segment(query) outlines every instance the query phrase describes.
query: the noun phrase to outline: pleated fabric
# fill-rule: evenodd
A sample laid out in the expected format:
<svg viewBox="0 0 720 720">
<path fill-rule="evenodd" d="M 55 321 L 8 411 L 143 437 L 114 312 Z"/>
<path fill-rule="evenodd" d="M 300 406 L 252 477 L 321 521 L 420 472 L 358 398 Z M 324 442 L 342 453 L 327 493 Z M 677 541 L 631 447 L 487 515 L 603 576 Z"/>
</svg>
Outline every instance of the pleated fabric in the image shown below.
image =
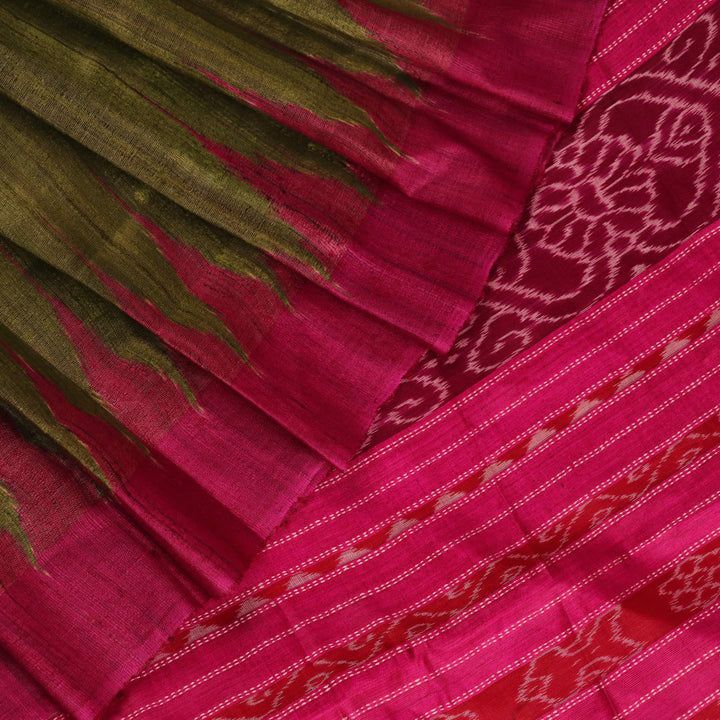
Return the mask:
<svg viewBox="0 0 720 720">
<path fill-rule="evenodd" d="M 151 720 L 182 716 L 197 720 L 335 718 L 464 720 L 614 718 L 665 720 L 693 718 L 717 700 L 720 602 L 720 229 L 717 221 L 681 245 L 674 253 L 420 423 L 358 458 L 348 469 L 326 478 L 274 537 L 232 594 L 199 612 L 125 690 L 108 719 Z"/>
<path fill-rule="evenodd" d="M 194 607 L 231 588 L 298 498 L 357 453 L 376 410 L 426 349 L 447 350 L 476 302 L 557 137 L 573 118 L 604 7 L 604 0 L 553 0 L 540 6 L 517 0 L 477 4 L 468 0 L 329 0 L 301 4 L 280 0 L 177 0 L 101 2 L 97 0 L 9 0 L 0 4 L 0 428 L 5 451 L 0 456 L 1 579 L 0 694 L 10 699 L 0 712 L 15 720 L 61 714 L 94 719 Z"/>
<path fill-rule="evenodd" d="M 287 719 L 449 720 L 552 719 L 704 720 L 719 715 L 720 527 L 720 240 L 718 179 L 715 171 L 720 10 L 717 4 L 703 11 L 677 3 L 673 23 L 661 17 L 650 33 L 663 48 L 641 66 L 624 57 L 632 72 L 587 108 L 558 147 L 517 231 L 492 274 L 486 296 L 449 355 L 426 358 L 425 373 L 408 376 L 416 391 L 378 426 L 403 429 L 316 485 L 273 535 L 233 591 L 191 617 L 115 701 L 105 720 L 156 720 L 181 714 L 194 720 Z M 610 7 L 605 21 L 622 11 L 646 18 L 648 5 L 619 2 Z M 601 42 L 594 56 L 616 57 L 617 37 Z"/>
</svg>

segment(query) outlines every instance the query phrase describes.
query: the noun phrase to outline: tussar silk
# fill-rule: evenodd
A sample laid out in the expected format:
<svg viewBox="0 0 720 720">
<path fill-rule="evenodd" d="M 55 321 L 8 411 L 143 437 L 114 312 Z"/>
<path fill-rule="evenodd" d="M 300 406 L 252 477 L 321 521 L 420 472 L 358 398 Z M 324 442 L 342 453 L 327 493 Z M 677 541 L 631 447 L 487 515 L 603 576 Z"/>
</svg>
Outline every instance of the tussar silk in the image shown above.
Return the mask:
<svg viewBox="0 0 720 720">
<path fill-rule="evenodd" d="M 474 720 L 494 718 L 688 718 L 718 696 L 720 589 L 720 226 L 714 223 L 680 246 L 676 252 L 424 421 L 360 457 L 345 471 L 330 476 L 295 510 L 232 595 L 202 611 L 126 689 L 110 717 L 125 720 L 184 717 L 208 720 L 251 718 L 425 718 Z"/>
<path fill-rule="evenodd" d="M 571 123 L 604 7 L 603 1 L 556 0 L 541 7 L 522 2 L 324 0 L 310 4 L 257 0 L 239 5 L 213 0 L 8 2 L 0 4 L 0 347 L 2 578 L 0 638 L 2 713 L 15 720 L 65 713 L 80 719 L 96 717 L 194 607 L 230 589 L 299 497 L 357 452 L 378 407 L 425 349 L 447 350 L 476 301 L 558 134 Z"/>
<path fill-rule="evenodd" d="M 347 8 L 327 0 L 304 21 L 329 35 L 330 50 L 351 30 L 368 44 L 364 58 L 330 60 L 302 54 L 302 13 L 291 22 L 295 41 L 284 51 L 254 36 L 256 17 L 223 3 L 160 3 L 151 10 L 134 0 L 125 0 L 107 14 L 102 3 L 4 3 L 2 14 L 3 128 L 14 141 L 5 149 L 9 180 L 3 232 L 32 279 L 87 326 L 81 307 L 67 298 L 90 288 L 102 314 L 125 313 L 173 350 L 233 390 L 331 462 L 342 465 L 358 450 L 375 410 L 427 344 L 446 350 L 473 306 L 519 212 L 553 137 L 572 119 L 603 4 L 559 1 L 541 12 L 521 2 L 478 6 L 467 1 L 429 8 L 421 19 L 360 1 Z M 136 428 L 133 413 L 124 413 L 123 392 L 104 392 L 90 381 L 122 425 L 146 443 L 158 424 Z M 40 167 L 54 179 L 36 194 Z M 259 55 L 249 73 L 244 55 Z M 182 408 L 185 396 L 178 387 L 176 401 Z M 76 339 L 81 359 L 89 352 Z M 184 366 L 175 371 L 189 383 Z"/>
<path fill-rule="evenodd" d="M 457 0 L 248 0 L 116 0 L 8 0 L 0 5 L 0 470 L 0 716 L 4 720 L 279 720 L 712 719 L 720 717 L 720 464 L 720 181 L 717 174 L 720 67 L 720 4 L 705 0 L 553 0 L 547 3 Z"/>
<path fill-rule="evenodd" d="M 454 718 L 465 720 L 504 718 L 641 718 L 667 720 L 717 717 L 719 700 L 720 492 L 718 389 L 720 304 L 717 179 L 711 165 L 717 113 L 718 9 L 703 14 L 662 51 L 582 114 L 575 128 L 560 143 L 521 226 L 498 263 L 507 295 L 493 277 L 479 309 L 498 353 L 496 369 L 472 368 L 488 378 L 354 461 L 347 470 L 327 477 L 298 505 L 231 594 L 194 615 L 124 691 L 106 717 L 118 720 L 183 716 L 206 720 L 249 718 Z M 525 332 L 513 346 L 513 332 L 493 330 L 492 321 L 507 322 L 493 296 L 507 301 L 506 315 L 524 319 L 519 299 L 534 298 L 543 312 L 525 312 Z M 573 262 L 585 269 L 586 283 L 561 282 Z M 444 360 L 462 364 L 472 357 L 460 342 Z M 604 205 L 589 204 L 593 188 Z"/>
</svg>

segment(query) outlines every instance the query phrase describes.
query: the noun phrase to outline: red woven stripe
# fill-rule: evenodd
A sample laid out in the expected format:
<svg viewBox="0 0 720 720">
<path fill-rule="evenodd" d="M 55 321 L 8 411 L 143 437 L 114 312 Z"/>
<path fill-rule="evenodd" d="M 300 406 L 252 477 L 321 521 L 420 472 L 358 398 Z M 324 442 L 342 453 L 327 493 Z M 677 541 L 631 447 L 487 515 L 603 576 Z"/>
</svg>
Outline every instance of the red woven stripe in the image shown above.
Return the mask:
<svg viewBox="0 0 720 720">
<path fill-rule="evenodd" d="M 465 720 L 534 720 L 581 691 L 717 599 L 720 594 L 720 538 L 707 543 L 704 548 L 635 593 L 593 622 L 585 626 L 575 635 L 528 664 L 515 670 L 450 711 L 436 715 L 432 720 L 452 720 L 461 717 Z"/>
<path fill-rule="evenodd" d="M 718 699 L 713 701 L 704 708 L 690 718 L 690 720 L 718 720 L 720 717 L 720 699 Z"/>
<path fill-rule="evenodd" d="M 568 409 L 561 412 L 549 421 L 540 429 L 533 432 L 506 451 L 482 470 L 455 484 L 448 492 L 458 494 L 455 500 L 479 488 L 482 483 L 501 470 L 488 473 L 494 466 L 502 467 L 503 463 L 511 463 L 522 459 L 533 446 L 533 439 L 540 433 L 544 434 L 541 444 L 558 432 L 565 429 L 588 412 L 598 403 L 609 400 L 621 389 L 623 381 L 632 377 L 634 382 L 680 350 L 689 342 L 699 337 L 718 322 L 720 315 L 708 313 L 703 318 L 684 330 L 663 346 L 640 360 L 629 369 L 616 375 Z M 390 522 L 386 526 L 349 548 L 336 552 L 265 588 L 254 597 L 266 600 L 277 597 L 286 592 L 294 577 L 301 575 L 316 575 L 329 573 L 343 564 L 343 556 L 352 556 L 352 551 L 361 550 L 369 551 L 379 548 L 391 537 L 393 528 L 398 521 L 405 520 L 413 524 L 426 519 L 434 513 L 438 498 L 433 498 L 417 508 Z M 220 625 L 220 621 L 215 616 L 207 619 L 207 624 Z M 534 563 L 537 554 L 532 548 L 527 549 Z"/>
<path fill-rule="evenodd" d="M 577 510 L 567 515 L 547 534 L 522 545 L 516 550 L 481 568 L 446 593 L 430 601 L 417 610 L 403 617 L 383 623 L 351 643 L 328 651 L 296 672 L 276 682 L 269 688 L 225 710 L 225 716 L 244 718 L 256 717 L 285 708 L 305 695 L 308 691 L 349 669 L 439 626 L 476 604 L 557 551 L 567 546 L 611 515 L 617 513 L 650 489 L 720 442 L 720 418 L 714 416 L 699 425 L 678 441 L 654 456 Z"/>
</svg>

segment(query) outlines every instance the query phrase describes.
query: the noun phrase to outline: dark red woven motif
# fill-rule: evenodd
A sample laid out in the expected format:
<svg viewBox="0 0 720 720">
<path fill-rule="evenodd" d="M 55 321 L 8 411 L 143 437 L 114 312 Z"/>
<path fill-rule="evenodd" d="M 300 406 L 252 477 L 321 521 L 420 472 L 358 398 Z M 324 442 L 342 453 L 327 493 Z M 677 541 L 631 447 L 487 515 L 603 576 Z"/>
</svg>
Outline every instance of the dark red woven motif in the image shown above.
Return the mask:
<svg viewBox="0 0 720 720">
<path fill-rule="evenodd" d="M 660 53 L 584 113 L 573 130 L 559 144 L 520 227 L 497 262 L 484 296 L 447 356 L 428 352 L 379 412 L 365 446 L 375 444 L 426 415 L 629 280 L 658 261 L 717 216 L 720 205 L 720 170 L 713 160 L 720 151 L 720 6 L 715 5 Z"/>
</svg>

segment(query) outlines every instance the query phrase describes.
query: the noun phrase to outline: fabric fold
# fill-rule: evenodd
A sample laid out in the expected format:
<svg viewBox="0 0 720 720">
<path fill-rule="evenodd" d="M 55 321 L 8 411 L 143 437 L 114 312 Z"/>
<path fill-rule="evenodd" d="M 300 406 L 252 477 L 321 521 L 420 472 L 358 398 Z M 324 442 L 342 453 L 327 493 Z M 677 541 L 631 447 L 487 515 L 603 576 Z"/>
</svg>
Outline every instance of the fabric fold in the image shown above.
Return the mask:
<svg viewBox="0 0 720 720">
<path fill-rule="evenodd" d="M 343 465 L 360 445 L 375 408 L 426 343 L 445 351 L 481 291 L 489 271 L 521 209 L 551 139 L 571 119 L 601 11 L 600 2 L 582 7 L 566 2 L 538 15 L 521 3 L 476 9 L 429 7 L 427 13 L 387 12 L 371 3 L 325 4 L 324 22 L 339 31 L 364 37 L 374 62 L 362 70 L 329 51 L 300 56 L 250 37 L 259 18 L 275 13 L 278 32 L 290 22 L 285 8 L 255 2 L 242 13 L 219 3 L 166 3 L 153 9 L 140 35 L 132 35 L 133 3 L 118 4 L 109 15 L 97 4 L 40 3 L 31 12 L 20 2 L 4 5 L 3 94 L 17 144 L 7 152 L 24 193 L 8 189 L 4 228 L 8 239 L 64 267 L 144 324 L 157 308 L 151 330 L 243 395 L 332 462 Z M 304 347 L 291 312 L 275 294 L 293 295 L 297 313 L 317 285 L 327 293 L 307 316 L 308 326 L 321 328 L 347 304 L 363 311 L 356 324 L 364 330 L 333 349 L 330 331 L 314 359 L 297 354 L 295 365 L 312 367 L 328 384 L 281 381 L 286 347 Z M 369 355 L 356 344 L 361 335 L 389 345 L 387 356 L 399 358 L 394 372 L 357 360 L 355 378 L 337 376 L 317 364 L 317 357 Z M 22 155 L 37 156 L 40 142 L 44 161 L 65 169 L 41 207 L 27 206 L 38 171 L 27 167 Z M 93 243 L 114 244 L 121 233 L 146 241 L 137 276 L 123 272 L 119 258 L 130 240 L 114 256 L 88 253 Z M 181 15 L 188 56 L 167 40 Z M 273 393 L 243 366 L 243 357 L 265 377 L 277 379 Z M 172 283 L 184 316 L 158 294 Z M 348 406 L 339 409 L 331 389 L 339 382 Z M 498 63 L 494 47 L 511 48 L 510 61 Z M 332 437 L 334 424 L 347 428 L 343 444 Z M 434 48 L 421 63 L 413 43 Z M 200 47 L 206 47 L 209 66 L 196 68 Z M 26 121 L 14 102 L 39 119 Z M 208 279 L 194 279 L 198 262 Z M 252 352 L 263 337 L 268 351 Z M 154 289 L 142 275 L 157 275 Z M 92 195 L 98 206 L 80 205 Z M 62 138 L 44 122 L 74 139 Z M 286 86 L 277 80 L 285 67 Z M 21 224 L 34 219 L 35 231 Z M 44 234 L 44 248 L 33 236 Z"/>
<path fill-rule="evenodd" d="M 3 549 L 0 650 L 9 660 L 0 689 L 24 700 L 12 706 L 13 720 L 55 712 L 83 719 L 94 717 L 191 609 L 231 587 L 301 495 L 356 453 L 377 409 L 427 347 L 447 350 L 479 295 L 543 165 L 549 148 L 572 118 L 605 2 L 555 1 L 539 10 L 520 0 L 489 3 L 332 1 L 302 7 L 280 0 L 227 3 L 222 0 L 164 1 L 151 10 L 136 0 L 122 0 L 109 10 L 102 3 L 10 0 L 0 7 L 0 125 L 9 141 L 0 150 L 0 270 L 7 281 L 0 324 L 2 431 L 13 453 L 2 457 Z"/>
<path fill-rule="evenodd" d="M 233 593 L 201 610 L 128 686 L 105 717 L 115 720 L 153 720 L 181 712 L 199 720 L 254 718 L 334 718 L 340 713 L 356 718 L 510 719 L 520 711 L 528 718 L 629 715 L 680 678 L 679 668 L 697 669 L 701 684 L 648 707 L 648 716 L 672 720 L 705 700 L 718 669 L 705 664 L 717 647 L 720 473 L 720 227 L 716 221 L 681 245 L 678 250 L 423 421 L 359 457 L 347 470 L 329 475 L 272 538 Z M 660 650 L 670 666 L 656 665 L 652 656 Z M 652 669 L 652 675 L 633 671 L 638 664 Z"/>
</svg>

